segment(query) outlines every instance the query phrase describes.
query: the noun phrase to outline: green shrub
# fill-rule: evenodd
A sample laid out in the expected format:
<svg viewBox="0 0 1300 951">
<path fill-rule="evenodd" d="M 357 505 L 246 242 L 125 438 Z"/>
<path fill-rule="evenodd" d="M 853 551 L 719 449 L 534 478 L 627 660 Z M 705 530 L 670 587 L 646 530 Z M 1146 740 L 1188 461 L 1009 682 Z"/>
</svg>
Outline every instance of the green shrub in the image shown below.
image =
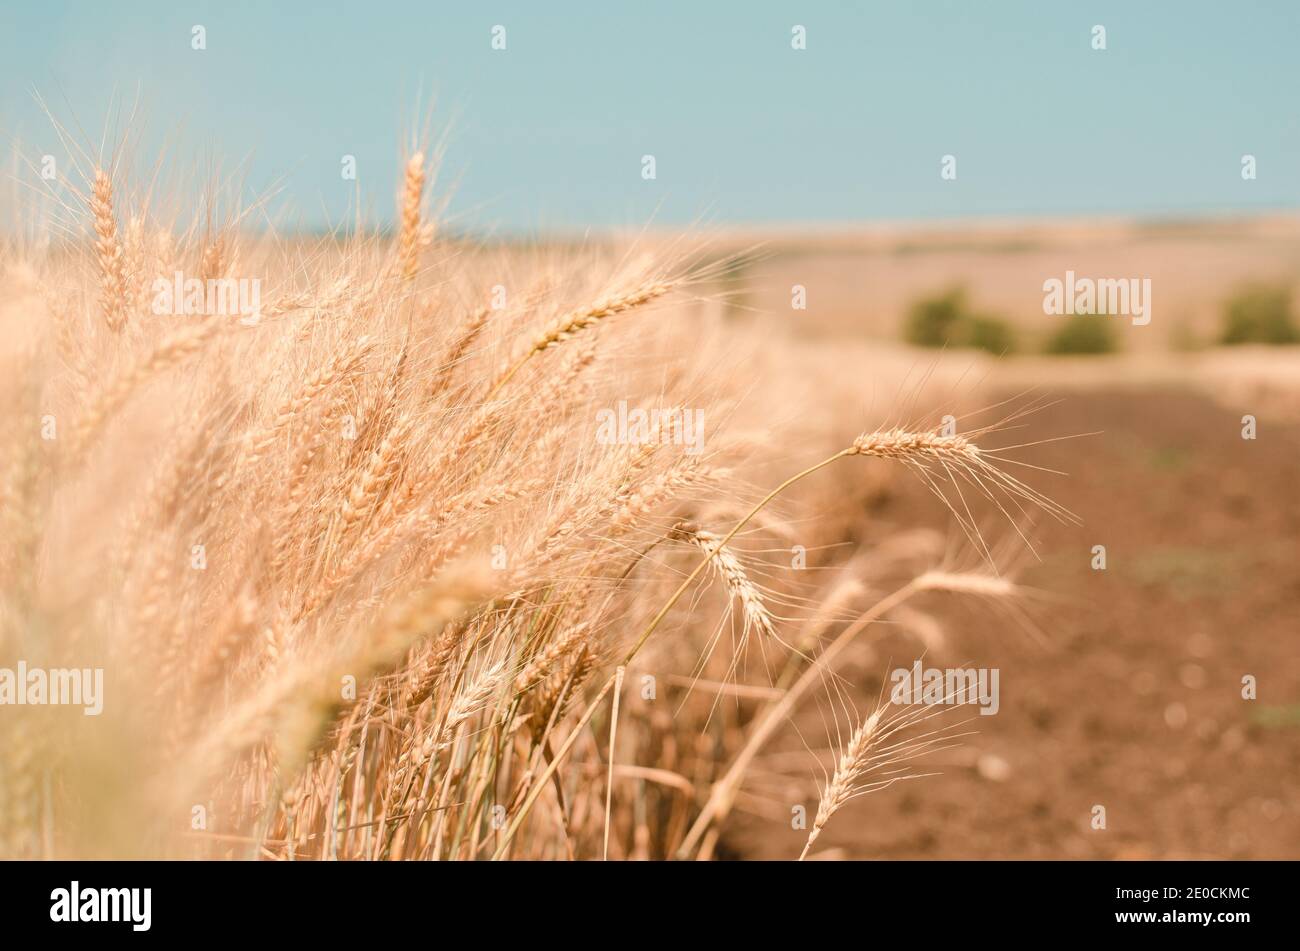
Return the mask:
<svg viewBox="0 0 1300 951">
<path fill-rule="evenodd" d="M 1253 284 L 1242 288 L 1229 299 L 1225 308 L 1224 332 L 1221 339 L 1224 344 L 1259 343 L 1283 344 L 1296 342 L 1300 337 L 1291 319 L 1290 292 L 1287 287 Z"/>
<path fill-rule="evenodd" d="M 992 315 L 972 313 L 967 306 L 964 292 L 959 287 L 936 296 L 919 300 L 910 307 L 903 337 L 911 344 L 924 347 L 973 347 L 998 355 L 1011 352 L 1015 349 L 1014 331 L 1006 321 Z"/>
<path fill-rule="evenodd" d="M 911 306 L 904 332 L 905 340 L 914 345 L 924 347 L 942 347 L 946 345 L 957 345 L 959 341 L 955 337 L 965 311 L 965 296 L 962 290 L 954 289 L 938 296 L 920 300 Z"/>
<path fill-rule="evenodd" d="M 987 315 L 974 315 L 967 320 L 965 342 L 969 346 L 998 356 L 1014 352 L 1016 343 L 1013 329 L 1009 323 L 999 318 Z"/>
<path fill-rule="evenodd" d="M 1078 315 L 1063 318 L 1064 324 L 1049 338 L 1044 351 L 1051 354 L 1099 354 L 1115 352 L 1118 348 L 1111 321 L 1113 317 Z"/>
</svg>

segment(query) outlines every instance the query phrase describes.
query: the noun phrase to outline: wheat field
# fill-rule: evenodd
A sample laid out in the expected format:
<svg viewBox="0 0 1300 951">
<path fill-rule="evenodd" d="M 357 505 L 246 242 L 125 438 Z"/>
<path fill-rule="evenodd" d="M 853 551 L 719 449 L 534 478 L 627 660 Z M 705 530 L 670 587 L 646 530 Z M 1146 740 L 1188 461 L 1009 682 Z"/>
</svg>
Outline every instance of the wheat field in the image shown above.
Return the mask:
<svg viewBox="0 0 1300 951">
<path fill-rule="evenodd" d="M 1022 597 L 989 533 L 1013 539 L 1033 517 L 1072 517 L 1014 472 L 1011 428 L 1035 403 L 994 406 L 945 430 L 939 418 L 956 404 L 923 398 L 925 378 L 870 406 L 854 366 L 815 376 L 714 306 L 725 261 L 700 242 L 623 241 L 570 248 L 503 249 L 443 236 L 436 226 L 433 159 L 414 146 L 403 156 L 396 234 L 360 225 L 315 240 L 258 228 L 202 191 L 170 204 L 111 155 L 73 148 L 66 187 L 29 201 L 28 227 L 6 242 L 0 264 L 3 521 L 0 543 L 0 666 L 104 671 L 100 713 L 44 704 L 8 708 L 0 757 L 0 853 L 7 857 L 174 857 L 300 859 L 705 859 L 717 857 L 728 816 L 754 799 L 755 765 L 797 708 L 820 708 L 827 728 L 789 778 L 796 793 L 769 794 L 807 833 L 804 857 L 845 802 L 927 772 L 926 755 L 960 742 L 961 720 L 937 707 L 861 706 L 839 670 L 854 648 L 921 598 L 952 597 L 1014 607 Z M 852 487 L 902 477 L 922 480 L 967 551 L 955 559 L 930 537 L 900 530 L 892 545 L 863 545 Z M 255 281 L 256 310 L 212 307 L 223 292 Z M 191 308 L 167 297 L 172 277 L 203 289 Z"/>
</svg>

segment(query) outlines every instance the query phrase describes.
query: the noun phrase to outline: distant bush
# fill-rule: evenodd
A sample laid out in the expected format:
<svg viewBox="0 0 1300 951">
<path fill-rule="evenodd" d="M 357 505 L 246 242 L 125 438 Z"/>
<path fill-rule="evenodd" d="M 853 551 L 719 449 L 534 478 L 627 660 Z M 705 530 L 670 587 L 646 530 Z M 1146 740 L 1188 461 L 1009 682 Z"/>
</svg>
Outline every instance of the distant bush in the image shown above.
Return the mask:
<svg viewBox="0 0 1300 951">
<path fill-rule="evenodd" d="M 1064 322 L 1058 331 L 1050 337 L 1045 346 L 1045 353 L 1060 355 L 1075 354 L 1101 354 L 1114 352 L 1119 348 L 1111 324 L 1111 318 L 1100 316 L 1088 316 L 1080 315 L 1063 318 Z"/>
<path fill-rule="evenodd" d="M 972 347 L 1000 355 L 1015 350 L 1014 331 L 1006 321 L 990 315 L 972 313 L 968 308 L 964 292 L 958 288 L 936 296 L 919 300 L 910 307 L 903 337 L 911 344 L 923 347 Z"/>
<path fill-rule="evenodd" d="M 1293 343 L 1300 339 L 1291 317 L 1290 291 L 1287 287 L 1253 284 L 1244 287 L 1235 293 L 1226 303 L 1222 343 L 1227 344 L 1255 343 L 1274 344 Z"/>
<path fill-rule="evenodd" d="M 969 346 L 1000 356 L 1014 352 L 1016 345 L 1014 330 L 1009 323 L 999 318 L 987 315 L 976 315 L 968 319 L 966 341 Z"/>
<path fill-rule="evenodd" d="M 959 345 L 954 336 L 965 311 L 965 295 L 961 289 L 953 289 L 941 295 L 921 300 L 911 305 L 904 333 L 905 339 L 913 345 L 925 347 L 942 347 L 946 345 Z"/>
</svg>

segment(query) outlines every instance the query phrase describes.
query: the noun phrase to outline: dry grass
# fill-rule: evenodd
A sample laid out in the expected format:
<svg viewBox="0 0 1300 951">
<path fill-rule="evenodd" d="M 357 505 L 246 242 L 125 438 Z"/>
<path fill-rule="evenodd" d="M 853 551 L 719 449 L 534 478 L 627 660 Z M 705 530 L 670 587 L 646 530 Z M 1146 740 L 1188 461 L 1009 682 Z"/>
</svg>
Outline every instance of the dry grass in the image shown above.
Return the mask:
<svg viewBox="0 0 1300 951">
<path fill-rule="evenodd" d="M 752 382 L 735 357 L 739 332 L 714 320 L 663 317 L 692 307 L 708 275 L 674 260 L 649 261 L 636 250 L 592 248 L 568 259 L 543 251 L 521 257 L 438 242 L 426 215 L 424 154 L 406 161 L 396 241 L 366 231 L 313 243 L 196 226 L 177 232 L 123 198 L 96 165 L 82 202 L 56 197 L 53 230 L 75 238 L 4 247 L 0 384 L 10 412 L 1 426 L 5 531 L 0 538 L 0 666 L 105 668 L 104 714 L 47 706 L 5 710 L 0 852 L 7 855 L 419 859 L 709 857 L 755 754 L 808 696 L 835 686 L 843 648 L 916 593 L 940 588 L 995 598 L 1015 593 L 953 572 L 921 575 L 855 616 L 844 612 L 865 594 L 842 522 L 808 528 L 806 487 L 829 465 L 856 455 L 912 466 L 928 481 L 1056 510 L 974 441 L 917 428 L 871 432 L 784 480 L 774 474 L 807 438 L 772 425 L 758 442 L 726 431 Z M 262 320 L 146 313 L 150 282 L 174 273 L 261 281 Z M 816 819 L 810 845 L 838 806 L 865 788 L 863 777 L 924 748 L 896 735 L 915 719 L 876 712 L 851 735 Z M 642 408 L 701 408 L 710 424 L 703 455 L 652 427 L 649 441 L 606 445 L 596 438 L 596 413 L 622 402 Z M 843 576 L 812 597 L 806 577 L 759 552 L 788 550 L 795 536 Z M 495 285 L 510 289 L 504 308 L 486 303 Z M 758 672 L 745 661 L 751 641 L 763 660 Z"/>
</svg>

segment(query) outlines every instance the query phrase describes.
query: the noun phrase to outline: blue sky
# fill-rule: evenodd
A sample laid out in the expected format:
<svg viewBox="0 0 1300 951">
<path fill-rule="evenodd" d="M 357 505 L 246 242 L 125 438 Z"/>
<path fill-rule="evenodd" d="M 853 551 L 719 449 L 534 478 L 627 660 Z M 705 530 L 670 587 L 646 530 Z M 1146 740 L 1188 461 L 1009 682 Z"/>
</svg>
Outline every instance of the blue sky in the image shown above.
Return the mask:
<svg viewBox="0 0 1300 951">
<path fill-rule="evenodd" d="M 446 138 L 444 176 L 455 221 L 464 227 L 511 232 L 711 222 L 744 225 L 1070 214 L 1187 215 L 1300 207 L 1300 2 L 1083 2 L 610 2 L 492 3 L 384 2 L 44 2 L 0 10 L 0 147 L 18 138 L 28 154 L 55 150 L 50 128 L 30 92 L 42 92 L 55 114 L 97 141 L 110 103 L 140 97 L 145 118 L 141 154 L 168 140 L 176 158 L 196 164 L 247 162 L 246 187 L 259 192 L 278 182 L 302 225 L 315 227 L 347 216 L 355 186 L 339 176 L 341 155 L 356 155 L 363 205 L 381 219 L 391 214 L 399 144 L 420 103 L 434 102 L 433 121 Z M 957 181 L 943 182 L 938 171 L 943 154 L 957 157 Z M 1258 180 L 1241 180 L 1242 154 L 1257 156 Z M 207 28 L 207 50 L 190 49 L 193 24 Z M 794 24 L 807 27 L 807 50 L 790 49 Z M 657 179 L 641 179 L 641 156 L 655 155 Z M 1107 50 L 1090 48 L 1093 25 L 1106 27 Z M 491 29 L 506 27 L 506 50 L 491 50 Z"/>
</svg>

